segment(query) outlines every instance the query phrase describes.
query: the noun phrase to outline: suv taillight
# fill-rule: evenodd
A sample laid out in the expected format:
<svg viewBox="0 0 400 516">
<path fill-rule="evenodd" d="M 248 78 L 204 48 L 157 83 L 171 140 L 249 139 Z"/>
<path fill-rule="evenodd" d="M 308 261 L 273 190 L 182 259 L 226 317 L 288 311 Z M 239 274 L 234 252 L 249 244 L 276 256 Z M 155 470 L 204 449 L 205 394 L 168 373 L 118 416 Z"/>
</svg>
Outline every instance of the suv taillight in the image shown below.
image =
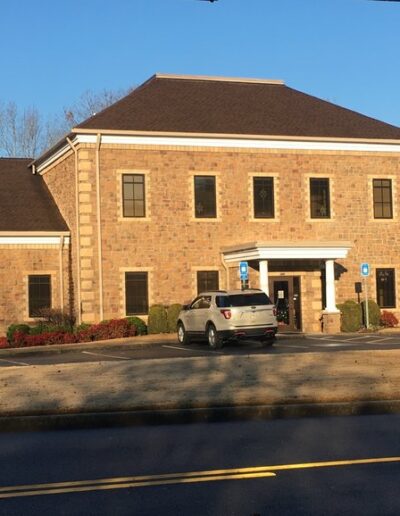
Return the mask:
<svg viewBox="0 0 400 516">
<path fill-rule="evenodd" d="M 230 319 L 231 317 L 231 310 L 229 309 L 222 309 L 220 310 L 221 314 L 226 318 L 224 319 Z"/>
<path fill-rule="evenodd" d="M 273 315 L 276 316 L 277 314 L 277 310 L 275 305 L 273 308 Z"/>
</svg>

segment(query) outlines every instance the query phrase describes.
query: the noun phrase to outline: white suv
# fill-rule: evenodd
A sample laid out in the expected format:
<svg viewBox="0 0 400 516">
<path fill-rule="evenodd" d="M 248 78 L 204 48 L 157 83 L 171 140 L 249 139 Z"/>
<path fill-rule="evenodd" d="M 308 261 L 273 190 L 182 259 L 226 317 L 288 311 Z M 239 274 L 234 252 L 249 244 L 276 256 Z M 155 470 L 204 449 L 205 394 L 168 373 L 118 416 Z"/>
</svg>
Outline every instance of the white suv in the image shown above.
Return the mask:
<svg viewBox="0 0 400 516">
<path fill-rule="evenodd" d="M 277 329 L 276 309 L 269 298 L 263 291 L 256 289 L 225 291 L 224 290 L 203 292 L 196 297 L 189 305 L 185 305 L 179 315 L 177 323 L 177 329 L 178 339 L 181 344 L 188 344 L 192 338 L 206 338 L 211 348 L 216 349 L 221 348 L 225 340 L 245 338 L 258 340 L 267 345 L 272 345 Z"/>
</svg>

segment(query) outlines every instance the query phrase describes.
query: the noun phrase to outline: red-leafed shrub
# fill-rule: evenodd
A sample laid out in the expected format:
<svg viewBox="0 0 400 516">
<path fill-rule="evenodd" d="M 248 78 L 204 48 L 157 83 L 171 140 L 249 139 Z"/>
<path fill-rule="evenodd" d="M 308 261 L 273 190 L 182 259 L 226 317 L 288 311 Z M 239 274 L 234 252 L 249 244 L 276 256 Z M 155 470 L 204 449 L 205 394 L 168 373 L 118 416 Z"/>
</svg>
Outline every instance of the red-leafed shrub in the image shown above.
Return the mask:
<svg viewBox="0 0 400 516">
<path fill-rule="evenodd" d="M 8 339 L 5 337 L 0 337 L 0 349 L 6 348 L 9 347 Z"/>
<path fill-rule="evenodd" d="M 119 338 L 134 336 L 137 334 L 137 327 L 128 320 L 124 319 L 115 319 L 97 324 L 91 325 L 87 327 L 83 326 L 75 333 L 70 332 L 62 329 L 40 333 L 33 332 L 32 334 L 28 334 L 23 331 L 15 331 L 13 334 L 13 339 L 9 346 L 14 347 L 31 347 L 35 346 L 86 342 Z M 5 345 L 2 345 L 0 340 L 0 347 L 9 347 Z M 3 338 L 5 342 L 7 345 L 7 338 Z"/>
<path fill-rule="evenodd" d="M 81 330 L 77 335 L 79 342 L 85 342 L 111 339 L 135 336 L 137 332 L 135 325 L 130 324 L 128 320 L 124 319 L 113 319 L 113 320 L 102 322 L 102 323 L 93 325 L 88 328 Z"/>
<path fill-rule="evenodd" d="M 397 326 L 399 321 L 398 320 L 396 316 L 391 312 L 387 311 L 384 310 L 381 314 L 380 319 L 380 325 L 386 327 L 395 327 Z"/>
</svg>

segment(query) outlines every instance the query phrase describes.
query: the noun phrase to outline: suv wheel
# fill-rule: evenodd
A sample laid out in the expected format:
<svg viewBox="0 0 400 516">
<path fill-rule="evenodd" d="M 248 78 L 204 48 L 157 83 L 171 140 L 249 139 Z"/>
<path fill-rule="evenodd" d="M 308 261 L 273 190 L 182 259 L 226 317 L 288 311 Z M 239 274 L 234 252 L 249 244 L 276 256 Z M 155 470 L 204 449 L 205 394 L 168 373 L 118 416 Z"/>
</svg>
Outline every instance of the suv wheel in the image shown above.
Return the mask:
<svg viewBox="0 0 400 516">
<path fill-rule="evenodd" d="M 274 337 L 265 337 L 260 340 L 262 346 L 265 347 L 272 347 L 276 339 L 275 335 Z"/>
<path fill-rule="evenodd" d="M 209 324 L 206 331 L 208 343 L 211 349 L 219 349 L 223 347 L 223 341 L 221 337 L 218 333 L 214 325 L 213 324 Z"/>
<path fill-rule="evenodd" d="M 183 323 L 179 322 L 177 326 L 177 335 L 179 343 L 183 345 L 186 345 L 190 343 L 190 339 L 187 333 L 183 324 Z"/>
</svg>

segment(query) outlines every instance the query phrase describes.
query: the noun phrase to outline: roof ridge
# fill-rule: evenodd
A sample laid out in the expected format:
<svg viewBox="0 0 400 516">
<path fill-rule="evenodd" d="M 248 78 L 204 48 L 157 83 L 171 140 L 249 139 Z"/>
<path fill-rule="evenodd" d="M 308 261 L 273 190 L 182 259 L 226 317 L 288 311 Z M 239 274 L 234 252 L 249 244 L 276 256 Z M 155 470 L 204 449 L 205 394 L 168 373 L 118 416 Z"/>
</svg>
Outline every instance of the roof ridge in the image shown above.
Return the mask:
<svg viewBox="0 0 400 516">
<path fill-rule="evenodd" d="M 208 81 L 223 82 L 246 83 L 252 83 L 280 85 L 285 85 L 284 81 L 280 79 L 269 79 L 253 78 L 233 77 L 217 76 L 199 75 L 177 74 L 157 73 L 153 76 L 157 79 L 168 79 L 189 80 Z"/>
</svg>

